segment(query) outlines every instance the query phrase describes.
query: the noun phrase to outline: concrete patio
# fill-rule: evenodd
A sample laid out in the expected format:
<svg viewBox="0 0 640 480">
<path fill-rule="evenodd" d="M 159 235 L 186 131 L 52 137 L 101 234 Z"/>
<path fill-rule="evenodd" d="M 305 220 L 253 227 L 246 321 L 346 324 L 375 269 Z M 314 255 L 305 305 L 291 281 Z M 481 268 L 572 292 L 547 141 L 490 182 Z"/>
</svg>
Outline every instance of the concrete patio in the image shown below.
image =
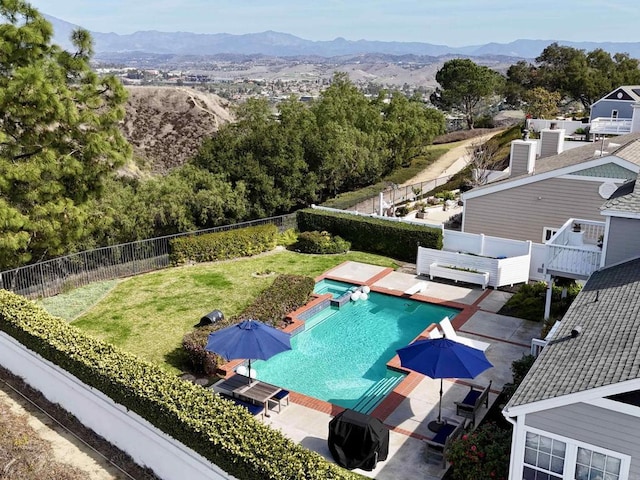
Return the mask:
<svg viewBox="0 0 640 480">
<path fill-rule="evenodd" d="M 380 267 L 352 262 L 347 262 L 329 271 L 325 277 L 370 285 L 372 289 L 398 295 L 422 280 L 428 285 L 423 292 L 410 296 L 412 298 L 455 306 L 463 309 L 452 322 L 458 334 L 491 343 L 485 355 L 494 366 L 471 381 L 484 386 L 492 380 L 492 391 L 489 396 L 491 406 L 504 385 L 512 381 L 511 363 L 529 353 L 531 339 L 539 336 L 542 324 L 496 314 L 511 295 L 504 292 L 442 283 Z M 446 471 L 437 463 L 428 463 L 423 459 L 424 439 L 434 435 L 427 427 L 429 421 L 437 419 L 440 381 L 412 373 L 394 392 L 398 404 L 391 411 L 380 414 L 381 408 L 373 412 L 390 430 L 390 443 L 389 456 L 372 471 L 354 470 L 363 475 L 381 480 L 424 479 L 430 480 L 441 479 Z M 293 440 L 333 461 L 327 443 L 330 414 L 292 402 L 288 407 L 283 408 L 281 413 L 271 416 L 265 421 Z M 443 383 L 442 416 L 457 420 L 454 402 L 463 399 L 469 389 L 467 380 L 445 379 Z M 487 409 L 481 408 L 481 418 L 486 414 Z"/>
</svg>

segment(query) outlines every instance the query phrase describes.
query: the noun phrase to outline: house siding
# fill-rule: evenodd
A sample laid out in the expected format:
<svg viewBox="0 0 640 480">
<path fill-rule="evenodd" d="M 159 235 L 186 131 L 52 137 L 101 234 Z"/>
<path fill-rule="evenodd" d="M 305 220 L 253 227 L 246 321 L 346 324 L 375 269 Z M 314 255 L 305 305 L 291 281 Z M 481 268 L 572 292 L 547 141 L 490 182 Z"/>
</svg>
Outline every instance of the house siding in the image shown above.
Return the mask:
<svg viewBox="0 0 640 480">
<path fill-rule="evenodd" d="M 640 251 L 640 221 L 636 219 L 623 218 L 617 217 L 611 217 L 610 222 L 609 233 L 607 241 L 607 247 L 605 259 L 605 267 L 637 256 Z"/>
<path fill-rule="evenodd" d="M 530 240 L 537 243 L 542 242 L 543 227 L 560 228 L 570 217 L 599 221 L 603 220 L 599 210 L 605 200 L 598 194 L 599 182 L 561 178 L 552 178 L 465 200 L 464 211 L 464 232 L 481 233 L 488 235 L 519 240 Z"/>
<path fill-rule="evenodd" d="M 611 118 L 613 109 L 618 111 L 618 118 L 623 119 L 628 119 L 632 118 L 633 112 L 632 101 L 616 100 L 610 100 L 604 99 L 597 102 L 592 106 L 591 113 L 591 119 L 604 117 L 605 118 Z"/>
<path fill-rule="evenodd" d="M 538 412 L 527 414 L 525 418 L 525 425 L 599 447 L 631 456 L 629 479 L 640 479 L 640 457 L 638 450 L 640 439 L 640 418 L 587 404 L 583 403 L 574 404 Z"/>
</svg>

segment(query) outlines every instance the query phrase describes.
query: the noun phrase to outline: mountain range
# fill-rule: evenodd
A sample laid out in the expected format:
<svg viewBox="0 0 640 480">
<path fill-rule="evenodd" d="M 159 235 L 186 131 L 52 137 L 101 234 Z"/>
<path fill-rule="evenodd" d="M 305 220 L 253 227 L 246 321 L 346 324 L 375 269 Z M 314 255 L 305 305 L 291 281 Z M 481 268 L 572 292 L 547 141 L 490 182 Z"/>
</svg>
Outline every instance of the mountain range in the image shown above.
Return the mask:
<svg viewBox="0 0 640 480">
<path fill-rule="evenodd" d="M 238 35 L 224 33 L 208 34 L 199 34 L 184 32 L 139 31 L 132 34 L 122 35 L 111 33 L 91 32 L 94 40 L 96 53 L 125 53 L 138 52 L 160 54 L 187 55 L 213 55 L 220 54 L 265 55 L 279 57 L 304 56 L 312 55 L 324 57 L 378 53 L 388 55 L 406 55 L 435 56 L 456 55 L 474 57 L 493 55 L 530 59 L 537 57 L 549 44 L 556 42 L 562 45 L 590 51 L 599 48 L 611 53 L 621 52 L 626 53 L 635 58 L 640 58 L 640 42 L 574 42 L 558 40 L 533 40 L 521 39 L 508 43 L 495 43 L 458 47 L 417 42 L 390 42 L 361 40 L 353 41 L 339 38 L 329 41 L 311 41 L 290 34 L 271 31 Z M 53 24 L 55 35 L 53 40 L 64 48 L 72 48 L 69 40 L 71 32 L 78 26 L 48 15 L 43 15 Z"/>
</svg>

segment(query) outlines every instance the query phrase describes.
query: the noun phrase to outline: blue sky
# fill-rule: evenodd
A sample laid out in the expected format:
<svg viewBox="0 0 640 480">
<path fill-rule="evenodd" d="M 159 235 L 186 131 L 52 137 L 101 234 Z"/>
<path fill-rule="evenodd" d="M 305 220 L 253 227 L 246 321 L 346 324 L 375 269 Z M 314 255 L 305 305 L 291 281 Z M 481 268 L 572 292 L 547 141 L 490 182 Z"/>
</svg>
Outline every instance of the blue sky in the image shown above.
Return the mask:
<svg viewBox="0 0 640 480">
<path fill-rule="evenodd" d="M 511 0 L 230 0 L 32 0 L 31 4 L 42 12 L 97 32 L 112 32 L 123 34 L 146 30 L 244 34 L 272 30 L 291 34 L 310 40 L 331 40 L 339 36 L 349 40 L 414 41 L 453 46 L 474 45 L 492 42 L 505 43 L 521 38 L 546 40 L 640 42 L 640 8 L 635 0 L 538 0 L 530 2 L 518 2 Z"/>
</svg>

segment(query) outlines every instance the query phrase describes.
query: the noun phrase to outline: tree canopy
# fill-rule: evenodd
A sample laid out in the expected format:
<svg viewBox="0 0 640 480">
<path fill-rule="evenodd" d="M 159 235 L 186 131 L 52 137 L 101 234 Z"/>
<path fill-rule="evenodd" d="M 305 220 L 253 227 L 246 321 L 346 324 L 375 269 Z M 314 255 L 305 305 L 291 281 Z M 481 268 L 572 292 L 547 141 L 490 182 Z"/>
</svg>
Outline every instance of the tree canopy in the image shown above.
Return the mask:
<svg viewBox="0 0 640 480">
<path fill-rule="evenodd" d="M 125 161 L 130 154 L 130 147 L 118 129 L 118 123 L 123 117 L 126 91 L 114 77 L 99 77 L 88 67 L 92 52 L 92 39 L 86 30 L 76 30 L 71 37 L 76 51 L 71 53 L 51 44 L 52 26 L 34 9 L 23 0 L 7 0 L 0 3 L 0 15 L 3 19 L 0 29 L 0 222 L 3 226 L 0 242 L 0 267 L 5 268 L 43 257 L 67 252 L 74 243 L 85 234 L 90 201 L 101 195 L 105 178 Z"/>
<path fill-rule="evenodd" d="M 313 202 L 321 202 L 327 197 L 375 183 L 396 168 L 405 165 L 439 134 L 444 132 L 445 122 L 441 113 L 427 107 L 417 99 L 408 99 L 400 93 L 389 94 L 385 90 L 373 99 L 369 99 L 350 82 L 345 74 L 338 73 L 334 77 L 331 85 L 308 107 L 294 98 L 281 102 L 273 112 L 265 99 L 251 99 L 237 109 L 237 123 L 226 125 L 211 139 L 206 142 L 192 163 L 226 179 L 233 184 L 242 183 L 248 191 L 250 216 L 266 216 L 284 213 Z"/>
<path fill-rule="evenodd" d="M 464 114 L 469 129 L 474 128 L 474 120 L 483 101 L 498 91 L 502 82 L 502 76 L 498 73 L 485 66 L 478 65 L 469 59 L 453 59 L 445 63 L 435 76 L 439 86 L 431 96 L 431 100 L 434 105 L 446 110 L 456 110 Z"/>
<path fill-rule="evenodd" d="M 536 87 L 540 87 L 550 92 L 557 92 L 564 98 L 581 102 L 585 110 L 589 111 L 591 105 L 607 93 L 622 85 L 640 85 L 640 60 L 631 58 L 627 53 L 611 54 L 601 49 L 596 49 L 590 52 L 554 43 L 545 48 L 535 60 L 535 65 L 522 61 L 510 67 L 507 73 L 506 94 L 509 104 L 518 105 L 525 101 L 526 92 Z"/>
</svg>

